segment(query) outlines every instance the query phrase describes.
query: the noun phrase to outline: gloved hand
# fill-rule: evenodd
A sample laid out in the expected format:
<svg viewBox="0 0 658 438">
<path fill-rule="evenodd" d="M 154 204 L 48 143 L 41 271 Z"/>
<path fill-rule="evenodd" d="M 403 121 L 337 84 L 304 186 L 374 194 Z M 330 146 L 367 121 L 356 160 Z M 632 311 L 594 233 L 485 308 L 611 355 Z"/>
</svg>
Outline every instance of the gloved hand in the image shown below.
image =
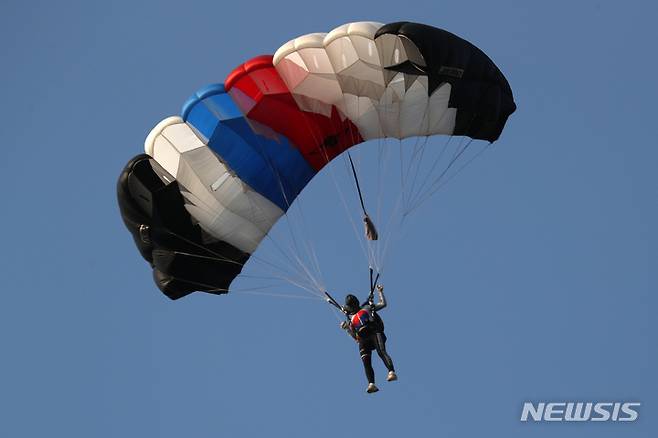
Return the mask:
<svg viewBox="0 0 658 438">
<path fill-rule="evenodd" d="M 345 330 L 347 330 L 349 326 L 349 323 L 347 321 L 343 321 L 340 323 L 340 327 Z"/>
<path fill-rule="evenodd" d="M 382 286 L 384 285 L 377 285 L 377 289 L 379 292 L 383 292 L 384 287 Z"/>
</svg>

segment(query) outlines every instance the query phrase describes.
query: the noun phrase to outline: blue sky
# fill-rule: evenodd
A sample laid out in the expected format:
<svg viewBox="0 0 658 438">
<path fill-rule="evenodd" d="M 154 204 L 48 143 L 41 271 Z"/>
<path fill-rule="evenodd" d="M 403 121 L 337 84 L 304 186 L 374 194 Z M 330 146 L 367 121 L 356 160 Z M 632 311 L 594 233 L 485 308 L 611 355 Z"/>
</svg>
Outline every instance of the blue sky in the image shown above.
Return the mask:
<svg viewBox="0 0 658 438">
<path fill-rule="evenodd" d="M 3 149 L 0 177 L 4 189 L 2 272 L 3 303 L 0 307 L 0 435 L 9 437 L 222 436 L 338 436 L 348 433 L 371 433 L 375 436 L 549 436 L 650 437 L 658 431 L 656 325 L 658 278 L 658 196 L 655 106 L 658 96 L 655 76 L 656 6 L 650 2 L 510 2 L 506 1 L 252 2 L 25 2 L 5 1 L 0 16 L 0 143 Z M 500 140 L 436 195 L 406 225 L 404 238 L 392 249 L 384 280 L 390 305 L 384 312 L 391 352 L 401 379 L 369 397 L 355 345 L 338 329 L 335 315 L 320 301 L 235 293 L 221 298 L 200 293 L 172 303 L 158 292 L 119 217 L 115 196 L 116 177 L 127 160 L 141 151 L 145 135 L 162 118 L 177 113 L 186 96 L 202 85 L 220 81 L 240 62 L 275 49 L 293 37 L 360 20 L 417 21 L 448 29 L 481 47 L 508 76 L 518 107 Z M 326 284 L 339 295 L 365 286 L 365 264 L 330 177 L 320 174 L 300 197 Z M 525 400 L 641 401 L 640 420 L 631 424 L 524 424 L 518 421 Z M 385 369 L 376 361 L 381 383 Z M 265 245 L 262 256 L 276 257 Z"/>
</svg>

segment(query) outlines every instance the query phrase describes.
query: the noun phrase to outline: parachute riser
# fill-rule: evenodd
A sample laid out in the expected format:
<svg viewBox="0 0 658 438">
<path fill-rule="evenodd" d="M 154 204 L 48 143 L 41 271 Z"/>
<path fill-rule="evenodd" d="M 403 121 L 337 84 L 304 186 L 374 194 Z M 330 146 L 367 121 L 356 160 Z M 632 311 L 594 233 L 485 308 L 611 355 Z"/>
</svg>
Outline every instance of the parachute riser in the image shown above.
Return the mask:
<svg viewBox="0 0 658 438">
<path fill-rule="evenodd" d="M 379 271 L 377 274 L 374 278 L 374 280 L 373 281 L 373 276 L 374 272 L 372 267 L 369 267 L 370 283 L 370 290 L 368 298 L 368 303 L 370 306 L 371 312 L 370 312 L 372 317 L 374 318 L 374 291 L 376 287 L 377 282 L 380 276 L 380 275 Z"/>
<path fill-rule="evenodd" d="M 345 315 L 349 322 L 349 318 L 347 310 L 342 306 L 326 291 L 324 291 L 324 294 L 328 303 L 335 307 Z"/>
</svg>

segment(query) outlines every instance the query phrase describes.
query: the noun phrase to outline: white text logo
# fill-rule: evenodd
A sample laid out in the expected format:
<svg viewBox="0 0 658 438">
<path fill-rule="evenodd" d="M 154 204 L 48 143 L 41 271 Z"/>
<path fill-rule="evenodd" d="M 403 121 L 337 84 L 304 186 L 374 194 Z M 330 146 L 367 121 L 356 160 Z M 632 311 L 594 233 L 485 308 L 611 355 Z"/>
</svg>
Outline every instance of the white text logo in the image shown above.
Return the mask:
<svg viewBox="0 0 658 438">
<path fill-rule="evenodd" d="M 521 417 L 521 421 L 525 422 L 529 421 L 542 422 L 540 421 L 553 422 L 581 422 L 588 421 L 599 422 L 608 421 L 631 422 L 637 420 L 639 414 L 637 409 L 641 404 L 637 402 L 542 402 L 536 403 L 528 402 L 524 402 Z"/>
</svg>

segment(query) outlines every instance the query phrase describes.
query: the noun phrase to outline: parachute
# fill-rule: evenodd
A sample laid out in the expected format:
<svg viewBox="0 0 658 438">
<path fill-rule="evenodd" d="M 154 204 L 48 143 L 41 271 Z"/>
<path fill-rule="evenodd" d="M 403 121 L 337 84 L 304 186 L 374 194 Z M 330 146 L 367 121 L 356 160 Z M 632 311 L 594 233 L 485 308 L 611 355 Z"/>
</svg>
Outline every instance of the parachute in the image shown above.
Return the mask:
<svg viewBox="0 0 658 438">
<path fill-rule="evenodd" d="M 121 215 L 143 258 L 151 264 L 156 285 L 172 300 L 198 290 L 221 295 L 228 292 L 231 284 L 277 221 L 286 214 L 297 197 L 313 177 L 336 157 L 363 141 L 388 138 L 426 137 L 435 135 L 462 136 L 494 143 L 500 136 L 508 118 L 516 109 L 510 85 L 495 64 L 476 46 L 444 30 L 411 22 L 390 23 L 361 22 L 345 24 L 327 33 L 316 33 L 298 37 L 281 46 L 274 55 L 257 56 L 234 69 L 221 84 L 214 84 L 197 91 L 184 103 L 180 116 L 168 117 L 156 125 L 145 140 L 145 152 L 129 161 L 118 180 L 118 198 Z M 367 229 L 376 240 L 377 234 L 361 200 Z"/>
</svg>

